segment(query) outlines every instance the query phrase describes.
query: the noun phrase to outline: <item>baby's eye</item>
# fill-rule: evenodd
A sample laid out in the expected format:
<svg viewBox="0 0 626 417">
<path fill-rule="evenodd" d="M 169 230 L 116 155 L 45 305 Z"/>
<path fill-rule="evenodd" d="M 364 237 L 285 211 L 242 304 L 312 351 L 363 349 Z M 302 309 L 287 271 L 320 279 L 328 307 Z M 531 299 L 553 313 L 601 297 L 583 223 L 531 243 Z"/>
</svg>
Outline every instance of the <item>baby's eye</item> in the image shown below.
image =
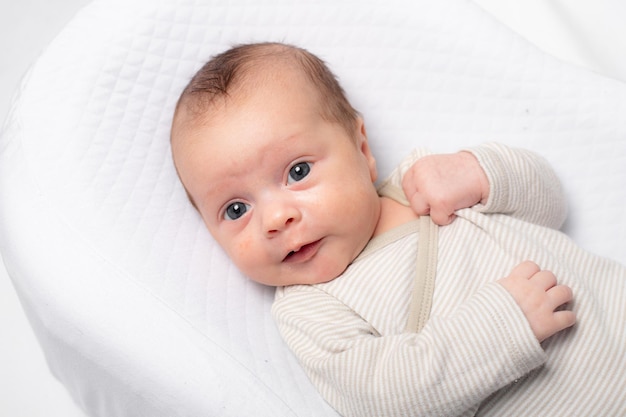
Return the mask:
<svg viewBox="0 0 626 417">
<path fill-rule="evenodd" d="M 249 205 L 241 202 L 235 202 L 228 205 L 224 213 L 224 220 L 236 220 L 245 214 L 250 207 Z"/>
<path fill-rule="evenodd" d="M 300 181 L 306 177 L 309 173 L 311 169 L 311 164 L 308 162 L 301 162 L 296 164 L 290 169 L 289 173 L 288 184 Z"/>
</svg>

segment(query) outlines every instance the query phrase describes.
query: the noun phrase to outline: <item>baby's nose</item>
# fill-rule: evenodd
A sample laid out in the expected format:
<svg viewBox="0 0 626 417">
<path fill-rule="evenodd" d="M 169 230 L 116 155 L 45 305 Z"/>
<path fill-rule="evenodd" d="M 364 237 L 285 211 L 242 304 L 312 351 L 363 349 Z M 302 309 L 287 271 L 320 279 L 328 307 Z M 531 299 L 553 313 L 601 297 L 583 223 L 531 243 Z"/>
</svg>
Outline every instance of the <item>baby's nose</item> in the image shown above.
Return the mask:
<svg viewBox="0 0 626 417">
<path fill-rule="evenodd" d="M 300 211 L 292 204 L 277 202 L 267 207 L 264 212 L 264 222 L 263 227 L 267 236 L 271 237 L 282 231 L 286 230 L 291 224 L 300 220 L 301 216 Z"/>
</svg>

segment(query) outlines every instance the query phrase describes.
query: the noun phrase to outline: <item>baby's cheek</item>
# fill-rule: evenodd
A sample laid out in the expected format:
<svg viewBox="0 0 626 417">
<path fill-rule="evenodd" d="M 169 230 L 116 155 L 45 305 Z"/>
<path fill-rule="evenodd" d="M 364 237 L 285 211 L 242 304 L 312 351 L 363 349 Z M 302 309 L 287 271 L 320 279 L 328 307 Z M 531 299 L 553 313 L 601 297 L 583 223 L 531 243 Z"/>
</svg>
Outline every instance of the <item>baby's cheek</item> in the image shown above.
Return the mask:
<svg viewBox="0 0 626 417">
<path fill-rule="evenodd" d="M 251 243 L 251 239 L 247 238 L 243 239 L 242 239 L 237 242 L 237 249 L 242 250 L 248 250 L 250 247 Z"/>
<path fill-rule="evenodd" d="M 232 250 L 231 257 L 235 259 L 240 263 L 250 263 L 255 257 L 252 239 L 248 238 L 243 238 L 245 239 L 240 239 L 233 245 Z"/>
<path fill-rule="evenodd" d="M 233 247 L 235 253 L 231 256 L 235 261 L 238 267 L 246 273 L 255 275 L 259 273 L 259 271 L 264 270 L 268 265 L 269 260 L 263 247 L 252 237 L 239 239 Z"/>
</svg>

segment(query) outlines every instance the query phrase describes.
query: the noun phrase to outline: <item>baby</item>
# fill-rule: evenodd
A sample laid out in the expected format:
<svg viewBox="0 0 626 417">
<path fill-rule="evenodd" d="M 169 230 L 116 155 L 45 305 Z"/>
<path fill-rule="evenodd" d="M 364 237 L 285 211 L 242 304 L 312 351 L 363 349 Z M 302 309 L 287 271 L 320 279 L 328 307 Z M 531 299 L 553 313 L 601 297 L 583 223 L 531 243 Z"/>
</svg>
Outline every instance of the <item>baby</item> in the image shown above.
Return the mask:
<svg viewBox="0 0 626 417">
<path fill-rule="evenodd" d="M 564 198 L 557 178 L 545 161 L 532 153 L 491 143 L 449 155 L 433 155 L 416 150 L 377 188 L 377 172 L 363 119 L 350 103 L 332 73 L 320 59 L 303 49 L 283 44 L 265 43 L 238 46 L 217 56 L 200 69 L 183 92 L 176 109 L 171 134 L 173 156 L 181 181 L 212 235 L 244 274 L 260 283 L 278 287 L 273 313 L 282 335 L 324 398 L 345 416 L 560 415 L 626 415 L 626 333 L 623 322 L 626 317 L 626 267 L 582 251 L 558 230 L 565 218 Z"/>
</svg>

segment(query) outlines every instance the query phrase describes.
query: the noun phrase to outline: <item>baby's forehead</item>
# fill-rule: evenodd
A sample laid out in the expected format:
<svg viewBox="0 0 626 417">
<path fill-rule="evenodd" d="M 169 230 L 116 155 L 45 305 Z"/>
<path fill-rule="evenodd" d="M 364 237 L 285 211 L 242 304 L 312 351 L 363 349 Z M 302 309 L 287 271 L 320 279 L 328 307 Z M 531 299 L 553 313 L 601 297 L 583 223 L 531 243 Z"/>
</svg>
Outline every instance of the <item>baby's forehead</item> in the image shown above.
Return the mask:
<svg viewBox="0 0 626 417">
<path fill-rule="evenodd" d="M 250 67 L 243 70 L 234 81 L 226 96 L 233 99 L 244 98 L 248 95 L 261 91 L 267 92 L 268 90 L 260 87 L 267 86 L 274 86 L 277 88 L 296 87 L 300 88 L 315 87 L 311 81 L 303 67 L 291 59 L 260 59 L 251 63 Z"/>
<path fill-rule="evenodd" d="M 245 112 L 251 111 L 245 104 L 251 101 L 256 103 L 263 102 L 264 97 L 269 98 L 282 91 L 296 91 L 301 92 L 301 100 L 310 101 L 314 107 L 319 109 L 320 104 L 319 97 L 313 84 L 302 67 L 291 62 L 280 62 L 276 60 L 264 59 L 257 62 L 245 71 L 230 85 L 228 90 L 222 94 L 209 96 L 200 92 L 187 96 L 177 110 L 172 127 L 172 141 L 182 141 L 187 142 L 186 146 L 194 147 L 206 139 L 194 138 L 200 131 L 219 124 L 223 117 L 227 117 L 238 111 Z M 203 143 L 203 146 L 212 145 L 217 149 L 220 145 Z"/>
</svg>

